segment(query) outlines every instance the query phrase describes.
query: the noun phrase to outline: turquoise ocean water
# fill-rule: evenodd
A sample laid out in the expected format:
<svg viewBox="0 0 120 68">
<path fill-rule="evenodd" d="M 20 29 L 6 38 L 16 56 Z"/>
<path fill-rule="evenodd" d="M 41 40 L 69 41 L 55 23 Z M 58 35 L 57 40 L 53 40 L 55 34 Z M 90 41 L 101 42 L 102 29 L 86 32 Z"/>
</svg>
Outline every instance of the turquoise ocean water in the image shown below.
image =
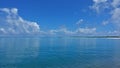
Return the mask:
<svg viewBox="0 0 120 68">
<path fill-rule="evenodd" d="M 120 68 L 120 39 L 100 38 L 83 38 L 65 37 L 40 37 L 36 38 L 0 38 L 0 68 Z"/>
</svg>

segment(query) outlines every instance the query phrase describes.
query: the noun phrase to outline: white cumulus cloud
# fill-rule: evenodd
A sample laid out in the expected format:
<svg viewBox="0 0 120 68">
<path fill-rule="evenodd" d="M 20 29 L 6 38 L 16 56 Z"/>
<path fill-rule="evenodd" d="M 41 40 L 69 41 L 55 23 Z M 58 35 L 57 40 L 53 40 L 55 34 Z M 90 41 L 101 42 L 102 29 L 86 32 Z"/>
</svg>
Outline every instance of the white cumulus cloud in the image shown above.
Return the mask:
<svg viewBox="0 0 120 68">
<path fill-rule="evenodd" d="M 35 22 L 28 21 L 23 19 L 23 18 L 18 15 L 18 9 L 16 8 L 10 8 L 12 9 L 8 8 L 0 8 L 0 34 L 36 34 L 40 32 L 40 28 L 38 24 Z"/>
</svg>

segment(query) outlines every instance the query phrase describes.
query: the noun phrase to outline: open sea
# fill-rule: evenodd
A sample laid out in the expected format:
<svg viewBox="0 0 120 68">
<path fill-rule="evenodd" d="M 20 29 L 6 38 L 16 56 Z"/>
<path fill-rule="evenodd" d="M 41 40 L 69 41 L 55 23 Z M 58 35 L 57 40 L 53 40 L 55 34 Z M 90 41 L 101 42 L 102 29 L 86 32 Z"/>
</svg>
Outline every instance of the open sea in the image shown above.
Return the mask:
<svg viewBox="0 0 120 68">
<path fill-rule="evenodd" d="M 24 37 L 11 38 L 7 38 L 1 37 L 0 40 L 0 68 L 120 68 L 120 39 L 110 38 L 84 38 L 66 37 L 34 37 L 30 38 L 28 37 L 24 38 Z"/>
</svg>

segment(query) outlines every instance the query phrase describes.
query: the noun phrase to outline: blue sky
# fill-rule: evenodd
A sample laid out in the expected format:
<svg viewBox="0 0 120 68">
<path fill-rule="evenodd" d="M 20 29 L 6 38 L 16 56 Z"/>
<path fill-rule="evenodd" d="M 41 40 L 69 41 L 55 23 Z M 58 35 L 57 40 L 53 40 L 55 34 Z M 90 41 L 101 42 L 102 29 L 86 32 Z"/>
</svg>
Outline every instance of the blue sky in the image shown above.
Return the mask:
<svg viewBox="0 0 120 68">
<path fill-rule="evenodd" d="M 29 23 L 34 22 L 36 23 L 33 23 L 37 25 L 40 27 L 37 30 L 43 33 L 48 32 L 46 33 L 52 32 L 52 34 L 59 33 L 61 34 L 61 32 L 67 34 L 71 33 L 76 35 L 82 35 L 86 34 L 88 35 L 93 33 L 93 35 L 97 34 L 97 35 L 101 34 L 102 35 L 119 35 L 120 31 L 119 29 L 120 25 L 119 20 L 120 22 L 120 12 L 119 14 L 120 8 L 120 1 L 118 0 L 33 0 L 16 0 L 18 1 L 12 0 L 0 0 L 1 16 L 0 15 L 1 19 L 6 16 L 2 16 L 4 11 L 4 8 L 8 9 L 10 11 L 13 9 L 13 12 L 10 12 L 14 17 L 15 13 L 14 15 L 14 9 L 17 9 L 16 16 L 17 16 L 24 20 L 24 22 L 25 24 L 27 20 L 28 25 L 30 25 Z M 5 30 L 9 28 L 9 27 L 6 27 L 1 23 L 0 31 L 1 33 L 6 34 L 13 33 L 9 31 L 19 31 L 15 33 L 27 33 L 29 33 L 28 29 L 29 30 L 34 32 L 34 30 L 33 26 L 28 26 L 29 27 L 25 29 L 24 27 L 18 26 L 15 25 L 15 26 L 10 25 L 10 26 L 10 30 L 9 30 Z M 15 28 L 18 28 L 18 30 L 15 30 Z M 7 18 L 6 18 L 3 20 L 7 20 Z M 16 19 L 19 21 L 19 20 L 17 17 Z M 19 25 L 23 25 L 24 24 L 19 24 Z M 0 22 L 4 22 L 6 21 L 2 21 Z M 34 24 L 34 28 L 36 26 Z M 11 23 L 10 20 L 9 23 Z M 9 24 L 6 25 L 9 26 Z M 16 22 L 14 21 L 11 22 Z M 13 16 L 12 19 L 13 20 Z M 8 23 L 7 21 L 6 23 Z M 19 23 L 18 21 L 17 23 Z M 9 17 L 9 14 L 8 15 Z M 33 30 L 30 30 L 31 29 Z M 26 31 L 27 29 L 27 32 Z M 22 32 L 19 32 L 20 31 Z"/>
</svg>

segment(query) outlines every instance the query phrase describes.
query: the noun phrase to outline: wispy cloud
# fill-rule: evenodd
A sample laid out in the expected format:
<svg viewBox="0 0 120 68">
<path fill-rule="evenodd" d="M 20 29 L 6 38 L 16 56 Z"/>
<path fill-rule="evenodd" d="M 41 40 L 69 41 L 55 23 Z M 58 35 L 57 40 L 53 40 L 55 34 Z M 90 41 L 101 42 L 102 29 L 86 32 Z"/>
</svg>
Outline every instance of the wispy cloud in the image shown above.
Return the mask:
<svg viewBox="0 0 120 68">
<path fill-rule="evenodd" d="M 113 10 L 111 10 L 111 20 L 115 25 L 117 29 L 116 31 L 119 35 L 120 33 L 120 0 L 113 0 L 113 2 L 111 3 L 113 7 Z"/>
<path fill-rule="evenodd" d="M 110 4 L 115 8 L 120 6 L 120 0 L 112 0 L 114 1 Z"/>
<path fill-rule="evenodd" d="M 85 20 L 81 19 L 80 20 L 76 22 L 76 25 L 80 26 L 83 22 Z"/>
<path fill-rule="evenodd" d="M 112 31 L 117 34 L 118 33 L 120 33 L 120 0 L 93 0 L 94 4 L 90 7 L 98 13 L 99 12 L 100 14 L 101 11 L 110 10 L 108 12 L 110 16 L 108 19 L 102 22 L 103 25 L 106 25 L 110 23 L 114 24 L 115 27 L 116 25 L 116 30 Z M 104 13 L 105 13 L 105 12 L 104 11 Z"/>
<path fill-rule="evenodd" d="M 98 13 L 99 13 L 104 10 L 104 9 L 109 8 L 109 4 L 108 0 L 93 0 L 94 4 L 91 6 L 89 7 L 92 9 L 93 9 Z"/>
<path fill-rule="evenodd" d="M 102 25 L 106 25 L 110 22 L 108 21 L 104 21 L 103 20 Z"/>
</svg>

